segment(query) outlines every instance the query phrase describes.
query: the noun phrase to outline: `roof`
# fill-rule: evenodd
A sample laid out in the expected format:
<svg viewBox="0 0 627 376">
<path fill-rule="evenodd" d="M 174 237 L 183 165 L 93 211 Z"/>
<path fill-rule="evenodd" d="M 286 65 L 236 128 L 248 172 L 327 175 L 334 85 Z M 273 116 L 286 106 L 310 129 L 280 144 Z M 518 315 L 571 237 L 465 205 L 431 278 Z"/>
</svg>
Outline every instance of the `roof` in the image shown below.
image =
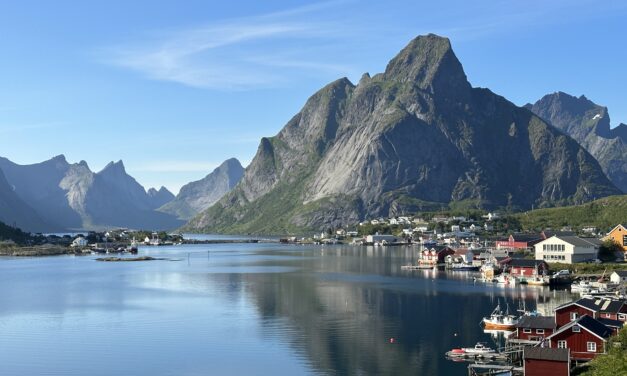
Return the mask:
<svg viewBox="0 0 627 376">
<path fill-rule="evenodd" d="M 543 239 L 541 234 L 538 234 L 516 233 L 518 234 L 511 234 L 511 235 L 515 241 L 520 242 L 529 242 Z"/>
<path fill-rule="evenodd" d="M 518 328 L 551 329 L 555 329 L 556 325 L 555 322 L 555 318 L 551 316 L 523 316 L 519 322 L 516 326 Z"/>
<path fill-rule="evenodd" d="M 600 244 L 595 242 L 594 241 L 593 243 L 592 238 L 581 238 L 577 236 L 558 236 L 556 235 L 555 237 L 563 241 L 575 246 L 584 247 L 597 246 Z"/>
<path fill-rule="evenodd" d="M 615 230 L 620 227 L 624 228 L 622 229 L 627 229 L 627 225 L 625 224 L 619 224 L 617 225 L 611 230 L 610 231 L 608 234 L 612 233 Z"/>
<path fill-rule="evenodd" d="M 627 277 L 627 270 L 618 270 L 620 271 L 615 271 L 614 270 L 613 275 L 614 273 L 621 277 Z"/>
<path fill-rule="evenodd" d="M 597 321 L 598 321 L 606 326 L 610 328 L 616 328 L 620 329 L 624 326 L 625 322 L 619 320 L 615 320 L 606 318 L 598 318 Z"/>
<path fill-rule="evenodd" d="M 583 315 L 577 319 L 563 326 L 557 331 L 548 337 L 549 339 L 554 337 L 577 325 L 592 334 L 603 340 L 605 340 L 612 335 L 612 330 L 597 320 L 587 315 Z"/>
<path fill-rule="evenodd" d="M 510 266 L 515 267 L 532 267 L 534 268 L 541 264 L 545 264 L 547 263 L 542 260 L 522 259 L 512 259 L 510 263 Z"/>
<path fill-rule="evenodd" d="M 544 360 L 550 361 L 569 362 L 569 350 L 567 349 L 552 348 L 532 347 L 526 346 L 528 347 L 524 347 L 523 354 L 524 359 Z"/>
<path fill-rule="evenodd" d="M 604 298 L 582 298 L 576 301 L 567 303 L 560 306 L 555 309 L 557 310 L 572 305 L 577 305 L 590 310 L 594 312 L 619 312 L 623 305 L 626 304 L 624 300 L 616 300 Z"/>
<path fill-rule="evenodd" d="M 546 230 L 542 232 L 544 238 L 547 239 L 551 237 L 556 235 L 559 236 L 569 236 L 576 235 L 576 233 L 572 231 L 560 231 Z"/>
</svg>

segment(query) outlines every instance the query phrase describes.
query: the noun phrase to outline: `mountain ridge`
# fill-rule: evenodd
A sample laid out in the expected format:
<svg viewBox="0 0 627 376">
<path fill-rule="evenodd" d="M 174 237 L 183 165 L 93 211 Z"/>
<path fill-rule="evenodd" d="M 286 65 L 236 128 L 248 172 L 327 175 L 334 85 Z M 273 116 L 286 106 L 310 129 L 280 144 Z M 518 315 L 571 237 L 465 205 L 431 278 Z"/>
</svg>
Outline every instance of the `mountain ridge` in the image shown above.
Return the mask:
<svg viewBox="0 0 627 376">
<path fill-rule="evenodd" d="M 236 188 L 184 227 L 186 231 L 257 233 L 293 232 L 346 225 L 368 216 L 387 216 L 453 201 L 473 206 L 525 208 L 581 202 L 619 192 L 606 178 L 595 159 L 571 138 L 547 124 L 528 110 L 518 107 L 487 89 L 472 88 L 447 39 L 431 34 L 415 38 L 387 65 L 385 72 L 374 76 L 364 75 L 356 87 L 345 77 L 330 83 L 311 96 L 300 111 L 273 137 L 262 138 L 256 154 Z"/>
<path fill-rule="evenodd" d="M 202 179 L 184 185 L 180 190 L 178 195 L 172 200 L 162 206 L 157 210 L 174 215 L 181 219 L 189 219 L 200 212 L 208 208 L 227 193 L 238 183 L 242 176 L 244 169 L 236 158 L 229 158 Z"/>
<path fill-rule="evenodd" d="M 618 188 L 627 193 L 627 126 L 623 124 L 611 129 L 609 112 L 607 107 L 596 104 L 584 96 L 576 97 L 563 92 L 556 92 L 544 96 L 533 104 L 526 105 L 526 107 L 558 129 L 571 136 L 596 158 L 605 173 Z"/>
</svg>

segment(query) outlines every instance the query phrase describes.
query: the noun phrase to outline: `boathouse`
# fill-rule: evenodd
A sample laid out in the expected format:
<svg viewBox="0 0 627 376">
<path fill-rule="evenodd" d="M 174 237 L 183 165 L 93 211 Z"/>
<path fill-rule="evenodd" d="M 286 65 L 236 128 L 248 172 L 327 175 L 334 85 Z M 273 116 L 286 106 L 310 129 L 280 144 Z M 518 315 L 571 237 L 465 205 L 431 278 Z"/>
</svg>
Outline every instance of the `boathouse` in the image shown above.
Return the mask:
<svg viewBox="0 0 627 376">
<path fill-rule="evenodd" d="M 510 274 L 514 276 L 523 276 L 527 277 L 547 275 L 549 270 L 549 265 L 545 261 L 539 260 L 517 259 L 512 259 L 509 263 L 510 270 Z"/>
<path fill-rule="evenodd" d="M 600 322 L 587 315 L 584 315 L 562 327 L 553 334 L 547 338 L 551 348 L 565 349 L 569 349 L 572 360 L 588 360 L 606 352 L 606 344 L 613 331 Z"/>
<path fill-rule="evenodd" d="M 445 258 L 449 255 L 453 255 L 455 252 L 453 249 L 447 246 L 437 246 L 429 248 L 427 246 L 421 253 L 420 263 L 434 264 L 440 264 L 445 262 Z"/>
<path fill-rule="evenodd" d="M 568 349 L 547 348 L 539 347 L 525 347 L 523 351 L 523 367 L 525 376 L 570 376 L 570 354 Z"/>
</svg>

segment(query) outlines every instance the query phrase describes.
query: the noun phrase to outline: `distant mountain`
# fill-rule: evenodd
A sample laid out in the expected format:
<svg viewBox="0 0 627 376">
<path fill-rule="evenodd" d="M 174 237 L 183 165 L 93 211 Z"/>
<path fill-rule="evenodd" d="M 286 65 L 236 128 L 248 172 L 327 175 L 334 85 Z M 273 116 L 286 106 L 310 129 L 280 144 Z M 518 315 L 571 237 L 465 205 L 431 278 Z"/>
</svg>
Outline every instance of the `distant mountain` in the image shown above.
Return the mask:
<svg viewBox="0 0 627 376">
<path fill-rule="evenodd" d="M 158 191 L 154 188 L 150 188 L 147 192 L 150 199 L 150 205 L 154 210 L 168 203 L 173 200 L 174 200 L 175 196 L 166 188 L 162 186 Z"/>
<path fill-rule="evenodd" d="M 84 161 L 70 165 L 61 154 L 47 161 L 31 165 L 18 165 L 5 158 L 0 158 L 0 168 L 5 172 L 6 178 L 19 198 L 36 211 L 47 223 L 54 224 L 57 228 L 76 229 L 94 229 L 106 227 L 124 227 L 148 229 L 170 229 L 178 227 L 182 222 L 170 215 L 154 211 L 156 204 L 154 198 L 146 193 L 143 187 L 133 178 L 127 174 L 122 162 L 110 163 L 101 171 L 97 173 L 92 172 Z"/>
<path fill-rule="evenodd" d="M 174 200 L 164 205 L 159 210 L 163 212 L 172 214 L 182 219 L 189 219 L 208 208 L 229 192 L 239 182 L 243 175 L 244 169 L 236 158 L 231 158 L 224 162 L 212 172 L 204 178 L 198 181 L 192 182 L 182 187 L 179 193 Z"/>
<path fill-rule="evenodd" d="M 615 185 L 627 194 L 627 125 L 622 124 L 612 130 L 610 126 L 610 118 L 607 108 L 596 104 L 583 95 L 578 98 L 562 92 L 558 92 L 544 96 L 533 105 L 529 104 L 526 107 L 557 128 L 571 136 L 596 158 L 606 174 Z"/>
<path fill-rule="evenodd" d="M 433 35 L 417 37 L 389 63 L 384 73 L 371 77 L 365 74 L 356 87 L 346 77 L 327 85 L 307 100 L 305 105 L 276 136 L 262 139 L 256 154 L 239 184 L 215 204 L 189 222 L 184 229 L 190 231 L 244 233 L 285 233 L 343 225 L 368 217 L 388 216 L 452 202 L 460 206 L 527 208 L 579 203 L 620 192 L 607 178 L 594 158 L 575 141 L 530 112 L 485 89 L 471 87 L 448 39 Z"/>
<path fill-rule="evenodd" d="M 4 222 L 8 226 L 17 227 L 25 231 L 34 232 L 40 232 L 49 229 L 53 229 L 53 226 L 45 222 L 34 209 L 27 204 L 14 192 L 13 188 L 6 179 L 4 173 L 0 169 L 0 222 Z"/>
</svg>

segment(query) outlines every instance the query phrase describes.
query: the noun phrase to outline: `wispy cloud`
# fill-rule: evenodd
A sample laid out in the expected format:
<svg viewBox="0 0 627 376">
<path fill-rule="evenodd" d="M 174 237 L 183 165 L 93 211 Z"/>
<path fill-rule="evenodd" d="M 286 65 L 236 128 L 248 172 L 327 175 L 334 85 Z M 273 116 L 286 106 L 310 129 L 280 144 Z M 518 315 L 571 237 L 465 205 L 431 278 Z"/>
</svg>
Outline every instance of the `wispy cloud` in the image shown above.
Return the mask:
<svg viewBox="0 0 627 376">
<path fill-rule="evenodd" d="M 233 19 L 187 29 L 173 31 L 141 40 L 101 49 L 99 53 L 101 61 L 135 71 L 150 79 L 174 82 L 194 87 L 215 89 L 238 90 L 281 85 L 298 73 L 317 74 L 345 74 L 348 67 L 328 61 L 316 55 L 316 49 L 341 38 L 340 25 L 325 21 L 314 21 L 311 14 L 333 6 L 338 2 L 328 2 L 251 17 Z"/>
</svg>

